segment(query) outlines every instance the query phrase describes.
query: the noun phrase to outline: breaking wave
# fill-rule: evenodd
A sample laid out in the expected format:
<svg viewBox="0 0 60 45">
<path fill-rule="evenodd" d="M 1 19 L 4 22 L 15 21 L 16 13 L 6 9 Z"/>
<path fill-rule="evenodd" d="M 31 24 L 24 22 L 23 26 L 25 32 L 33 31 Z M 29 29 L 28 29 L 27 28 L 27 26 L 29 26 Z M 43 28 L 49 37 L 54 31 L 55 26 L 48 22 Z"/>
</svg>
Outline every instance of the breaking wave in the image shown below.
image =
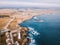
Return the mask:
<svg viewBox="0 0 60 45">
<path fill-rule="evenodd" d="M 29 27 L 28 27 L 29 30 L 28 33 L 29 31 L 28 35 L 30 36 L 26 37 L 30 39 L 30 41 L 29 45 L 36 45 L 36 39 L 35 41 L 34 36 L 37 36 L 41 34 L 34 30 L 36 29 Z"/>
</svg>

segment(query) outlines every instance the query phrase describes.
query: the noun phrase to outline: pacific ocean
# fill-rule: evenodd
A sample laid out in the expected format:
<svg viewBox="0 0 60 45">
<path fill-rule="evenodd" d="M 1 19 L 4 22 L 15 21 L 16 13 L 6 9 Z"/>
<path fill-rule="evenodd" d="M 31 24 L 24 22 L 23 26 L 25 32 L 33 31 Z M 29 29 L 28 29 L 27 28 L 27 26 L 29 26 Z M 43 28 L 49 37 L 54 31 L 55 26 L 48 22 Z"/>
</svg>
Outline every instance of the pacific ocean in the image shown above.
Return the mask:
<svg viewBox="0 0 60 45">
<path fill-rule="evenodd" d="M 35 16 L 36 18 L 35 20 L 33 16 L 30 20 L 27 20 L 19 24 L 21 26 L 26 27 L 30 27 L 31 28 L 38 33 L 40 34 L 38 35 L 31 34 L 34 36 L 30 36 L 35 40 L 35 45 L 60 45 L 60 14 L 44 14 L 46 15 L 41 15 Z M 42 22 L 39 20 L 44 20 Z M 34 45 L 33 43 L 32 45 Z"/>
</svg>

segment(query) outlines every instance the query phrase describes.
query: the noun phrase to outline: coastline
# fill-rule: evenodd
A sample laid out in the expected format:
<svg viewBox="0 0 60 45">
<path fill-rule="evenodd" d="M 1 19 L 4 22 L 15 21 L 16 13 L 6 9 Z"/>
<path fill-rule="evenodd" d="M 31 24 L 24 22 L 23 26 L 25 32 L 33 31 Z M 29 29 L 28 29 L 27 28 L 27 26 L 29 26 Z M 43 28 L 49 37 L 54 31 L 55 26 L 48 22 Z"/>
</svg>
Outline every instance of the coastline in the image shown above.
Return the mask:
<svg viewBox="0 0 60 45">
<path fill-rule="evenodd" d="M 10 18 L 10 17 L 14 16 L 15 19 L 13 20 L 9 26 L 10 27 L 15 27 L 17 23 L 18 24 L 23 22 L 23 21 L 31 19 L 33 16 L 41 15 L 46 14 L 54 14 L 58 13 L 59 15 L 60 11 L 50 10 L 44 9 L 46 10 L 41 10 L 35 9 L 37 10 L 26 9 L 28 10 L 24 9 L 18 9 L 20 10 L 12 9 L 0 9 L 0 16 L 3 16 L 1 15 L 6 16 L 10 16 L 8 17 L 0 18 L 0 22 L 1 28 L 0 28 L 1 30 L 3 26 L 4 28 L 4 25 L 6 25 L 8 21 Z M 4 21 L 5 19 L 5 23 Z M 7 19 L 8 19 L 8 20 L 7 21 Z M 4 23 L 3 24 L 3 22 L 4 22 Z M 2 25 L 1 26 L 1 24 L 2 24 Z"/>
<path fill-rule="evenodd" d="M 18 9 L 20 10 L 14 9 L 0 9 L 0 29 L 1 31 L 4 30 L 10 29 L 8 30 L 12 32 L 11 33 L 15 33 L 16 35 L 16 32 L 22 31 L 20 32 L 21 34 L 21 38 L 22 36 L 21 40 L 21 44 L 24 45 L 27 41 L 28 43 L 28 40 L 26 36 L 27 36 L 27 35 L 26 31 L 29 29 L 26 27 L 22 27 L 17 24 L 19 24 L 25 21 L 30 19 L 34 16 L 42 15 L 46 14 L 50 15 L 49 14 L 51 15 L 52 13 L 53 15 L 56 14 L 60 14 L 60 11 L 52 10 L 35 10 L 27 9 L 29 10 L 23 9 Z M 14 41 L 15 41 L 18 40 L 16 36 L 14 39 Z M 11 34 L 13 35 L 15 34 Z M 25 33 L 22 33 L 23 32 Z M 7 37 L 7 36 L 6 35 L 6 37 Z M 19 36 L 19 38 L 20 38 L 20 37 Z M 6 38 L 6 40 L 7 40 L 7 39 Z M 20 40 L 19 39 L 19 41 L 20 41 Z M 15 42 L 14 42 L 14 43 L 15 43 Z"/>
</svg>

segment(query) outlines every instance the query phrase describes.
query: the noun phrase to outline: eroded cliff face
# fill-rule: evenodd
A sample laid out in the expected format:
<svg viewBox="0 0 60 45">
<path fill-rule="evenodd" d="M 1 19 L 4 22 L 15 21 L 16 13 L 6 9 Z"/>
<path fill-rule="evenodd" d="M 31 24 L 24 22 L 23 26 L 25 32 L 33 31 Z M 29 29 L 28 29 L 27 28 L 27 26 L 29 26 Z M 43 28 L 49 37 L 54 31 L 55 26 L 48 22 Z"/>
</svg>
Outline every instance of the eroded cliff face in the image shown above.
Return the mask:
<svg viewBox="0 0 60 45">
<path fill-rule="evenodd" d="M 9 29 L 11 32 L 16 34 L 16 32 L 18 32 L 20 30 L 21 32 L 20 32 L 21 33 L 21 40 L 19 40 L 20 41 L 20 45 L 25 45 L 28 42 L 27 35 L 26 31 L 30 30 L 27 27 L 21 27 L 21 26 L 18 26 L 19 23 L 22 23 L 23 21 L 31 19 L 33 16 L 37 16 L 38 15 L 48 14 L 49 15 L 49 14 L 57 14 L 58 13 L 59 15 L 60 11 L 57 10 L 46 10 L 46 9 L 45 10 L 40 10 L 40 9 L 39 10 L 38 9 L 32 10 L 32 9 L 28 9 L 26 10 L 26 9 L 19 9 L 17 10 L 17 9 L 0 9 L 0 30 L 2 30 L 2 29 Z M 14 43 L 15 41 L 18 41 L 17 36 L 16 37 L 14 37 Z M 4 41 L 8 39 L 6 37 Z M 5 34 L 3 36 L 5 36 Z M 7 37 L 7 36 L 6 36 Z M 0 37 L 1 38 L 1 37 Z M 4 37 L 3 37 L 4 38 Z M 1 39 L 0 40 L 1 40 Z M 3 42 L 2 43 L 3 43 Z"/>
</svg>

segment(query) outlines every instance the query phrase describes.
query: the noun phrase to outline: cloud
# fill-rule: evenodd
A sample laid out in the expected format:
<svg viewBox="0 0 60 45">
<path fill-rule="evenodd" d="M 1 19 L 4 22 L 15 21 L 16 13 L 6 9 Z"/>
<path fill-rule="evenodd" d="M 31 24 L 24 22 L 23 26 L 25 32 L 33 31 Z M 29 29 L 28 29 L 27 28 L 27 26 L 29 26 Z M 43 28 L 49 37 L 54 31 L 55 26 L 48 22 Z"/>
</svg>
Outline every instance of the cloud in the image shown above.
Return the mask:
<svg viewBox="0 0 60 45">
<path fill-rule="evenodd" d="M 13 5 L 16 6 L 22 6 L 20 5 L 25 6 L 33 6 L 42 7 L 40 6 L 45 7 L 60 7 L 60 5 L 59 4 L 51 3 L 43 3 L 31 2 L 22 2 L 18 1 L 20 2 L 16 1 L 0 1 L 0 5 L 4 6 L 8 5 L 9 6 Z"/>
<path fill-rule="evenodd" d="M 60 3 L 60 0 L 0 0 L 1 1 L 13 1 L 24 2 L 35 2 L 46 3 Z"/>
</svg>

